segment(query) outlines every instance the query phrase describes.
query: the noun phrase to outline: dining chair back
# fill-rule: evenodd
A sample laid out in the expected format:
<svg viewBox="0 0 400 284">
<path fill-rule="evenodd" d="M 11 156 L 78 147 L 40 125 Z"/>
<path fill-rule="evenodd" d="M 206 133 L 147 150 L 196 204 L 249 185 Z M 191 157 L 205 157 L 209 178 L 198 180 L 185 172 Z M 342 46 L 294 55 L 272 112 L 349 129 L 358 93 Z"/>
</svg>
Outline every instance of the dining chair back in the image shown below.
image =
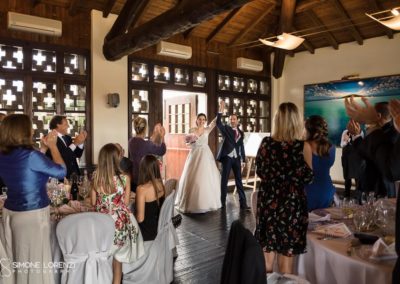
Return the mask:
<svg viewBox="0 0 400 284">
<path fill-rule="evenodd" d="M 145 242 L 145 255 L 134 262 L 129 264 L 123 264 L 123 283 L 132 284 L 144 284 L 171 283 L 173 280 L 173 252 L 178 242 L 176 231 L 171 219 L 173 215 L 175 195 L 175 189 L 166 198 L 161 208 L 158 224 L 158 230 L 157 235 L 154 241 Z"/>
<path fill-rule="evenodd" d="M 114 221 L 110 215 L 100 213 L 89 212 L 85 213 L 73 214 L 62 219 L 57 226 L 56 231 L 57 238 L 63 255 L 64 261 L 66 267 L 62 270 L 61 284 L 73 284 L 77 283 L 88 284 L 94 283 L 107 284 L 112 282 L 113 273 L 112 270 L 112 255 L 110 251 L 114 239 L 115 227 Z"/>
</svg>

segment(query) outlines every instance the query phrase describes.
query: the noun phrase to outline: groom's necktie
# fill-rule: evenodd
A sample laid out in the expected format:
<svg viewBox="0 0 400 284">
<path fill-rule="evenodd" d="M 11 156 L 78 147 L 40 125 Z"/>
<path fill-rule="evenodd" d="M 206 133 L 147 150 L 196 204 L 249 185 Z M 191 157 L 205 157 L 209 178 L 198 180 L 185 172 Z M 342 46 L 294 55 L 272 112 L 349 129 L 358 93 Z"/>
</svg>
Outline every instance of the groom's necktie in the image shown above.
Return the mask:
<svg viewBox="0 0 400 284">
<path fill-rule="evenodd" d="M 239 136 L 239 132 L 237 128 L 234 129 L 235 133 L 235 140 L 238 140 Z"/>
</svg>

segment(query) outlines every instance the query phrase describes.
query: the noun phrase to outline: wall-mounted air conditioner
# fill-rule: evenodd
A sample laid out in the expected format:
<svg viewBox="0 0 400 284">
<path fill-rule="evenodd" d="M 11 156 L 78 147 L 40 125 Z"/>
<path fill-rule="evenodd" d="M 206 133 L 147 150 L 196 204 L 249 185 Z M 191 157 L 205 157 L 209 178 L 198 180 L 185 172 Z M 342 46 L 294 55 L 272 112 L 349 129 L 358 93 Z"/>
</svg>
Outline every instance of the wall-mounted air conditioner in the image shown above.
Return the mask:
<svg viewBox="0 0 400 284">
<path fill-rule="evenodd" d="M 12 12 L 8 12 L 8 28 L 10 29 L 42 34 L 54 36 L 62 36 L 62 23 L 61 21 L 40 17 L 23 14 Z"/>
<path fill-rule="evenodd" d="M 157 45 L 157 54 L 167 56 L 185 59 L 190 59 L 192 55 L 192 48 L 189 46 L 182 45 L 163 41 L 160 41 Z"/>
<path fill-rule="evenodd" d="M 250 59 L 242 57 L 238 57 L 240 58 L 237 58 L 237 67 L 238 69 L 242 69 L 260 72 L 261 71 L 263 70 L 263 62 L 261 61 Z"/>
</svg>

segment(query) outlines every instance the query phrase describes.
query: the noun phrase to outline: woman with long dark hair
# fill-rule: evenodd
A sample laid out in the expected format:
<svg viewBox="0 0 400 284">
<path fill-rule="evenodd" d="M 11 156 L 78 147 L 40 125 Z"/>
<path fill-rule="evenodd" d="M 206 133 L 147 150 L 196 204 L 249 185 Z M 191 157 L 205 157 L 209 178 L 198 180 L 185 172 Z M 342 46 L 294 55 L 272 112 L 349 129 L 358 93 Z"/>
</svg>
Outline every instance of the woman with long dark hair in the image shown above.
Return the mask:
<svg viewBox="0 0 400 284">
<path fill-rule="evenodd" d="M 312 166 L 314 174 L 314 179 L 312 183 L 306 186 L 307 202 L 309 212 L 310 211 L 321 208 L 327 208 L 332 204 L 335 191 L 330 174 L 330 169 L 333 165 L 335 160 L 335 146 L 330 143 L 328 137 L 328 125 L 322 116 L 314 115 L 308 118 L 305 123 L 306 135 L 306 141 L 310 144 L 312 151 Z"/>
</svg>

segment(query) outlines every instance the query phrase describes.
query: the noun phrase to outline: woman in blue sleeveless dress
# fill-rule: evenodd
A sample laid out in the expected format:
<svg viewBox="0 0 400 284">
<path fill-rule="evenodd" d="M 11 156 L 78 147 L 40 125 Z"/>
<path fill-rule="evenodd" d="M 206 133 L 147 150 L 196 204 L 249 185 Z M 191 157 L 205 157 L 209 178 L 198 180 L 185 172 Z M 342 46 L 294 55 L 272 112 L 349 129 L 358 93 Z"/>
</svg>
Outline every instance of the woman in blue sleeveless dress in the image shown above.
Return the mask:
<svg viewBox="0 0 400 284">
<path fill-rule="evenodd" d="M 333 201 L 334 194 L 336 190 L 332 182 L 330 175 L 330 169 L 333 165 L 335 160 L 335 146 L 330 143 L 328 139 L 328 126 L 325 120 L 321 116 L 313 115 L 308 118 L 305 123 L 306 133 L 306 139 L 311 146 L 312 152 L 312 165 L 314 176 L 313 182 L 305 187 L 307 198 L 307 204 L 309 212 L 316 209 L 329 207 Z"/>
</svg>

